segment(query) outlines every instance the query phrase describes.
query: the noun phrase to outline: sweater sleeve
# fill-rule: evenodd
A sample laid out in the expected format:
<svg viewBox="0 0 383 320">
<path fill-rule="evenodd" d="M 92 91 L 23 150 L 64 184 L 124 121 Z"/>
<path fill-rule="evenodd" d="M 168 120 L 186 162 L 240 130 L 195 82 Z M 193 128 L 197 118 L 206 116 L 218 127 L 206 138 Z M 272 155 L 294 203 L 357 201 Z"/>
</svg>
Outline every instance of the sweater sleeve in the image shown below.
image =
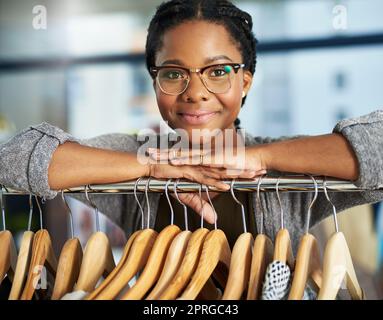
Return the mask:
<svg viewBox="0 0 383 320">
<path fill-rule="evenodd" d="M 35 194 L 48 200 L 56 197 L 57 191 L 51 189 L 48 183 L 48 169 L 54 152 L 58 146 L 68 141 L 76 142 L 87 146 L 105 149 L 123 151 L 136 151 L 139 145 L 135 135 L 117 134 L 108 134 L 82 140 L 76 138 L 59 128 L 47 123 L 41 123 L 41 124 L 27 128 L 4 143 L 0 145 L 0 183 L 7 187 Z M 136 217 L 127 217 L 126 210 L 129 201 L 129 208 L 136 206 L 131 197 L 123 195 L 92 195 L 91 198 L 101 212 L 108 216 L 112 221 L 125 228 Z M 87 204 L 84 194 L 74 194 L 71 196 Z"/>
<path fill-rule="evenodd" d="M 55 197 L 57 193 L 49 188 L 48 179 L 48 169 L 50 161 L 54 152 L 59 145 L 69 141 L 78 141 L 74 137 L 59 128 L 46 123 L 41 124 L 27 128 L 1 145 L 0 146 L 0 183 L 8 187 L 36 194 L 47 199 L 51 199 Z"/>
<path fill-rule="evenodd" d="M 360 117 L 340 121 L 334 128 L 332 132 L 342 134 L 347 140 L 355 154 L 358 162 L 359 172 L 358 179 L 352 182 L 358 187 L 365 190 L 361 191 L 341 192 L 329 192 L 329 196 L 338 213 L 342 211 L 355 206 L 364 204 L 375 203 L 383 200 L 383 190 L 378 188 L 383 188 L 383 111 L 379 110 Z M 312 210 L 310 225 L 314 225 L 331 214 L 333 210 L 331 205 L 328 201 L 323 193 L 320 193 L 316 202 Z M 305 209 L 302 213 L 301 224 L 307 219 L 306 216 L 308 206 L 312 199 L 313 194 L 306 194 Z"/>
</svg>

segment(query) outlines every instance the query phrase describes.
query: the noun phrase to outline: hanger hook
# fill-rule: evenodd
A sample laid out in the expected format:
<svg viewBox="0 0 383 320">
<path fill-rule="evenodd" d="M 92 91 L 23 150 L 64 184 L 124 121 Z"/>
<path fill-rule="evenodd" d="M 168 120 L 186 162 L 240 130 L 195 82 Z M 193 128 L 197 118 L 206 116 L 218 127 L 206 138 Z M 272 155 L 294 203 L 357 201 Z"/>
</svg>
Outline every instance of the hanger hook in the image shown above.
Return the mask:
<svg viewBox="0 0 383 320">
<path fill-rule="evenodd" d="M 188 231 L 188 220 L 187 211 L 187 207 L 179 198 L 177 190 L 180 179 L 177 179 L 174 186 L 174 192 L 176 196 L 178 202 L 183 206 L 184 212 L 185 226 L 185 230 Z"/>
<path fill-rule="evenodd" d="M 326 177 L 326 175 L 323 180 L 323 187 L 325 194 L 326 197 L 329 202 L 332 206 L 333 210 L 334 221 L 335 227 L 336 232 L 339 232 L 337 218 L 337 213 L 335 205 L 333 204 L 328 195 L 327 190 L 326 183 L 327 185 Z"/>
<path fill-rule="evenodd" d="M 313 176 L 312 175 L 308 175 L 313 181 L 315 188 L 315 192 L 314 197 L 312 201 L 309 206 L 307 215 L 307 219 L 306 234 L 310 233 L 309 232 L 311 216 L 311 209 L 315 202 L 317 198 L 318 194 L 318 187 L 317 182 Z"/>
<path fill-rule="evenodd" d="M 263 234 L 264 230 L 264 214 L 262 204 L 260 197 L 260 189 L 261 183 L 264 177 L 264 175 L 261 175 L 263 176 L 259 177 L 257 187 L 257 198 L 260 206 L 261 212 L 261 219 L 260 234 Z"/>
<path fill-rule="evenodd" d="M 38 200 L 38 198 L 35 194 L 35 199 L 39 210 L 40 222 L 40 229 L 43 229 L 43 220 L 42 213 L 42 209 Z"/>
<path fill-rule="evenodd" d="M 1 206 L 2 217 L 3 227 L 3 231 L 7 230 L 6 229 L 5 212 L 5 210 L 3 200 L 3 185 L 0 185 L 0 190 L 1 194 L 0 198 Z"/>
<path fill-rule="evenodd" d="M 231 194 L 235 202 L 241 206 L 242 216 L 243 223 L 244 233 L 247 233 L 246 221 L 245 216 L 245 211 L 244 206 L 236 197 L 234 193 L 234 185 L 235 179 L 232 179 L 231 184 L 231 189 L 230 187 Z"/>
<path fill-rule="evenodd" d="M 171 225 L 175 224 L 174 223 L 174 212 L 171 202 L 168 192 L 168 188 L 170 183 L 172 180 L 173 179 L 169 179 L 166 184 L 165 187 L 165 193 L 171 212 Z"/>
<path fill-rule="evenodd" d="M 71 237 L 73 240 L 74 236 L 74 228 L 73 217 L 72 212 L 68 204 L 64 195 L 64 191 L 62 189 L 61 191 L 61 197 L 67 209 L 68 214 L 69 212 L 70 224 Z"/>
<path fill-rule="evenodd" d="M 277 196 L 281 211 L 281 229 L 284 229 L 284 215 L 283 208 L 280 197 L 279 192 L 279 188 L 280 178 L 279 176 L 276 184 L 276 192 Z"/>
<path fill-rule="evenodd" d="M 202 197 L 202 186 L 203 185 L 199 184 L 199 193 L 201 208 L 201 213 L 200 211 L 201 219 L 201 228 L 205 227 L 204 226 L 204 211 Z"/>
<path fill-rule="evenodd" d="M 32 196 L 33 197 L 32 193 L 30 193 L 29 198 L 29 206 L 30 206 L 28 222 L 28 231 L 31 231 L 32 218 L 33 212 L 33 200 Z"/>
<path fill-rule="evenodd" d="M 147 213 L 147 227 L 149 230 L 150 226 L 150 205 L 148 193 L 148 189 L 150 189 L 150 183 L 151 177 L 148 177 L 147 181 L 145 185 L 145 195 L 147 203 L 147 208 L 148 206 Z"/>
<path fill-rule="evenodd" d="M 141 215 L 141 229 L 144 229 L 144 214 L 143 209 L 137 195 L 137 187 L 138 183 L 142 178 L 143 177 L 139 177 L 136 181 L 134 187 L 134 196 L 137 203 L 140 209 Z"/>
<path fill-rule="evenodd" d="M 204 184 L 206 192 L 208 199 L 208 200 L 210 204 L 213 209 L 215 216 L 214 224 L 215 228 L 216 231 L 217 229 L 217 222 L 218 216 L 215 209 L 213 205 L 209 194 L 209 190 L 207 186 L 205 185 Z"/>
<path fill-rule="evenodd" d="M 97 207 L 90 199 L 88 195 L 88 189 L 91 186 L 87 185 L 85 187 L 85 195 L 87 200 L 92 207 L 95 211 L 96 219 L 96 231 L 99 232 L 100 230 L 99 213 L 99 211 Z"/>
</svg>

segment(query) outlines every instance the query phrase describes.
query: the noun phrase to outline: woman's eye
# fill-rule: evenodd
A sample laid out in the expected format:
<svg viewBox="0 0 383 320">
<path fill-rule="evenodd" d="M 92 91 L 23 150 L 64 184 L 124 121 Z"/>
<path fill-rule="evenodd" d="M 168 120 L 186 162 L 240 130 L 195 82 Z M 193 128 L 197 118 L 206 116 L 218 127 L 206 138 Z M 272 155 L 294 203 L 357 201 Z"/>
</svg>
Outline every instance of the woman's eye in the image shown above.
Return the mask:
<svg viewBox="0 0 383 320">
<path fill-rule="evenodd" d="M 216 68 L 211 71 L 210 76 L 215 77 L 219 77 L 224 76 L 228 73 L 227 72 L 224 68 Z"/>
<path fill-rule="evenodd" d="M 165 72 L 164 77 L 164 78 L 172 80 L 181 79 L 183 76 L 182 72 L 176 70 L 173 70 Z"/>
</svg>

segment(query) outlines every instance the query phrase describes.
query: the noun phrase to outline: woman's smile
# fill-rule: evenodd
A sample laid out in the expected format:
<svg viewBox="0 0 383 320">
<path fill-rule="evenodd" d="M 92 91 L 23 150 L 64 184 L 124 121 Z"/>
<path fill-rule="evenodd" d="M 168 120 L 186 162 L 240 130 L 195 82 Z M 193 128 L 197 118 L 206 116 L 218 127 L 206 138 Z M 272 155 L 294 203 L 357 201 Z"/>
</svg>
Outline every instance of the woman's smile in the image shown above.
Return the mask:
<svg viewBox="0 0 383 320">
<path fill-rule="evenodd" d="M 215 111 L 194 111 L 192 112 L 181 112 L 177 113 L 181 120 L 189 125 L 198 125 L 205 124 L 212 120 L 217 116 L 219 112 Z"/>
</svg>

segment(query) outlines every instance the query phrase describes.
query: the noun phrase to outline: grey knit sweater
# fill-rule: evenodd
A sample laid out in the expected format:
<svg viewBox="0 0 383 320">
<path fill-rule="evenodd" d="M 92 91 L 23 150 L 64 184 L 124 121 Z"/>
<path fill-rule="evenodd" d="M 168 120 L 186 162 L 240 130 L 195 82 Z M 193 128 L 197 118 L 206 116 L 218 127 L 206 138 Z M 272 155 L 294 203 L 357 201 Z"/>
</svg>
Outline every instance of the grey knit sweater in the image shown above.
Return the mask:
<svg viewBox="0 0 383 320">
<path fill-rule="evenodd" d="M 28 191 L 51 200 L 57 195 L 56 191 L 50 189 L 48 182 L 48 168 L 52 155 L 57 147 L 67 141 L 76 141 L 82 144 L 95 147 L 123 151 L 136 151 L 143 142 L 138 142 L 135 135 L 115 134 L 108 134 L 85 140 L 79 140 L 60 129 L 47 123 L 43 123 L 36 126 L 32 126 L 24 130 L 0 146 L 0 183 L 8 187 Z M 338 212 L 357 205 L 376 202 L 383 199 L 383 191 L 374 189 L 383 188 L 383 110 L 379 110 L 367 115 L 353 119 L 343 120 L 336 125 L 333 132 L 341 133 L 349 142 L 355 153 L 359 163 L 360 176 L 354 183 L 360 187 L 370 191 L 354 192 L 330 193 L 331 198 L 336 207 Z M 96 195 L 92 198 L 100 210 L 125 230 L 128 236 L 141 226 L 141 215 L 133 195 Z M 299 239 L 305 229 L 307 213 L 307 209 L 313 197 L 312 193 L 282 193 L 281 198 L 284 211 L 285 226 L 290 232 L 294 251 L 296 251 Z M 280 227 L 280 207 L 275 193 L 261 193 L 261 203 L 264 210 L 264 230 L 273 240 Z M 310 225 L 314 225 L 332 213 L 330 205 L 321 192 L 312 210 Z M 150 225 L 154 226 L 160 197 L 160 193 L 149 193 L 149 199 L 151 212 Z M 260 137 L 253 137 L 246 134 L 244 144 L 248 146 L 262 144 L 289 138 L 283 137 L 276 139 Z M 252 192 L 251 197 L 258 231 L 260 224 L 260 209 L 256 196 Z M 140 200 L 144 210 L 148 209 L 142 195 Z M 80 200 L 84 200 L 83 195 L 76 195 Z"/>
</svg>

